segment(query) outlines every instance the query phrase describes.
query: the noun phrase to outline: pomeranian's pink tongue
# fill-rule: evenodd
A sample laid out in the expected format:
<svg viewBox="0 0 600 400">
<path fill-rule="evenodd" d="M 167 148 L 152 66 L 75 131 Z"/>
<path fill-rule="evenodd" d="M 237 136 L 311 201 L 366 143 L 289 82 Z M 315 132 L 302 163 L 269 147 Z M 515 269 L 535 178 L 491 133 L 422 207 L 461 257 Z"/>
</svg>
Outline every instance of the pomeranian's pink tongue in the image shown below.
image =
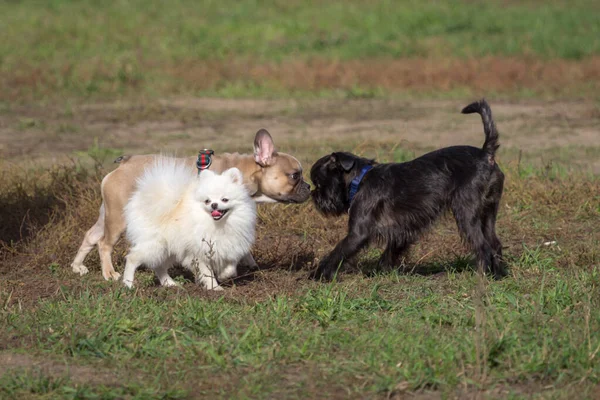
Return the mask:
<svg viewBox="0 0 600 400">
<path fill-rule="evenodd" d="M 211 216 L 214 217 L 220 217 L 222 214 L 222 212 L 218 210 L 214 210 L 211 212 Z"/>
</svg>

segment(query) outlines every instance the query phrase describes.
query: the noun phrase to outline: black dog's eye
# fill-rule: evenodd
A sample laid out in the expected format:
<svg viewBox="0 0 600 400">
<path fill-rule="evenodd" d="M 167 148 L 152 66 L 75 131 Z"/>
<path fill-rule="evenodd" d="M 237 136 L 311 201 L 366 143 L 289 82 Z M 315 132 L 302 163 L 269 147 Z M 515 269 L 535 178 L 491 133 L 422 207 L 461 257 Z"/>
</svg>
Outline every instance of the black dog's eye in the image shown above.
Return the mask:
<svg viewBox="0 0 600 400">
<path fill-rule="evenodd" d="M 293 180 L 298 180 L 300 176 L 300 173 L 298 172 L 296 172 L 292 174 L 291 173 L 290 178 Z"/>
<path fill-rule="evenodd" d="M 226 203 L 230 200 L 227 198 L 223 198 L 220 200 L 224 203 Z"/>
<path fill-rule="evenodd" d="M 207 205 L 211 203 L 211 201 L 212 200 L 209 199 L 205 200 L 204 204 L 205 203 Z"/>
</svg>

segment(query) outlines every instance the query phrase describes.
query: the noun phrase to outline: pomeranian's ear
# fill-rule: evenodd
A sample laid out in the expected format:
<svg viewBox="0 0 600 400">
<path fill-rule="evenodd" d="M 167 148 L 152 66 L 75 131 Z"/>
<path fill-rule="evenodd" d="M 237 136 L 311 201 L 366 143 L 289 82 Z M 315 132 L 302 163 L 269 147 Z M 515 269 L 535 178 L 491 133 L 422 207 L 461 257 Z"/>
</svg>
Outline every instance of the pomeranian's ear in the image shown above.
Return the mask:
<svg viewBox="0 0 600 400">
<path fill-rule="evenodd" d="M 237 168 L 234 167 L 227 170 L 223 173 L 224 176 L 228 176 L 234 183 L 242 185 L 243 181 L 243 177 L 241 171 Z"/>
</svg>

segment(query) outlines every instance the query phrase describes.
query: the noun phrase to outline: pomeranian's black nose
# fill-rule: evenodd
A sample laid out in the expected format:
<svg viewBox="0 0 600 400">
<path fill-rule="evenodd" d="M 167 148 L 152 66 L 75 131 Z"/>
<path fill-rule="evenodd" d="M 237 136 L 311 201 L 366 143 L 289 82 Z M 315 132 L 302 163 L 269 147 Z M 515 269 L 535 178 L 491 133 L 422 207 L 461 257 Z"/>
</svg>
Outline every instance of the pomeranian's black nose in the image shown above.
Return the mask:
<svg viewBox="0 0 600 400">
<path fill-rule="evenodd" d="M 218 203 L 212 203 L 211 206 L 212 209 L 215 210 L 218 208 Z"/>
</svg>

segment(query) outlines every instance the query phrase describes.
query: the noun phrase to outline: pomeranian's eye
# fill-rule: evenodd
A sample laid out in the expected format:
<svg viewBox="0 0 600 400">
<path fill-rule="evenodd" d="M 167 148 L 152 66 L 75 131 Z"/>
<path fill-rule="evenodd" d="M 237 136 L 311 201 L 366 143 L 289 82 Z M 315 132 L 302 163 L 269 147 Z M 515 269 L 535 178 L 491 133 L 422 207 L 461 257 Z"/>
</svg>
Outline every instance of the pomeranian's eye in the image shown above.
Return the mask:
<svg viewBox="0 0 600 400">
<path fill-rule="evenodd" d="M 208 205 L 212 202 L 210 201 L 212 200 L 208 199 L 203 202 L 207 205 Z"/>
<path fill-rule="evenodd" d="M 224 203 L 226 203 L 230 200 L 227 198 L 223 198 L 220 200 Z"/>
</svg>

